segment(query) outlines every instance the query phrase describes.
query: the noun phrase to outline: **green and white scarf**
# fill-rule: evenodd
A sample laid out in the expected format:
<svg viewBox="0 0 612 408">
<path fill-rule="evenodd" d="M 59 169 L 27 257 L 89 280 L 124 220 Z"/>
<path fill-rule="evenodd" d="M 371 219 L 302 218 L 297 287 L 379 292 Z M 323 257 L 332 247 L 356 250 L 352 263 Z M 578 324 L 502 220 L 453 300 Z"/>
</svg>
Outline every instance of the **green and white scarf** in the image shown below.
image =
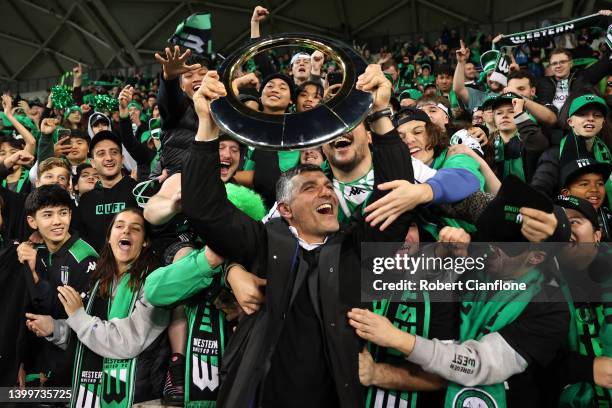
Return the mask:
<svg viewBox="0 0 612 408">
<path fill-rule="evenodd" d="M 522 142 L 521 142 L 517 131 L 506 144 L 500 135 L 495 136 L 494 142 L 495 156 L 495 162 L 497 163 L 502 181 L 509 175 L 513 175 L 525 182 L 526 181 L 525 176 L 522 155 Z M 509 155 L 506 154 L 506 145 L 508 148 Z"/>
<path fill-rule="evenodd" d="M 210 300 L 189 305 L 185 305 L 185 310 L 188 317 L 188 335 L 185 380 L 185 408 L 215 408 L 219 384 L 219 370 L 225 346 L 226 326 L 224 319 L 224 313 L 216 308 Z"/>
<path fill-rule="evenodd" d="M 612 321 L 612 291 L 604 292 L 603 303 L 597 304 L 586 304 L 577 308 L 567 285 L 563 282 L 561 287 L 570 309 L 571 318 L 569 335 L 568 337 L 570 349 L 582 355 L 594 357 L 605 356 L 612 357 L 612 326 L 607 322 Z M 588 408 L 592 407 L 605 408 L 612 408 L 612 390 L 602 388 L 591 382 L 583 382 L 569 385 L 563 389 L 560 398 L 559 408 Z"/>
<path fill-rule="evenodd" d="M 73 374 L 72 398 L 70 404 L 70 408 L 129 408 L 133 405 L 136 362 L 136 358 L 128 359 L 114 359 L 101 357 L 86 347 L 79 341 L 77 345 Z M 138 291 L 129 288 L 129 274 L 125 273 L 120 277 L 113 299 L 103 299 L 98 296 L 99 281 L 95 284 L 85 310 L 89 314 L 104 320 L 127 318 L 133 310 L 138 296 Z"/>
<path fill-rule="evenodd" d="M 17 185 L 15 191 L 17 193 L 21 193 L 25 183 L 29 180 L 29 169 L 22 167 L 20 177 L 18 181 L 17 180 Z M 8 188 L 8 183 L 6 179 L 5 178 L 2 182 L 2 187 L 7 188 Z"/>
<path fill-rule="evenodd" d="M 462 303 L 461 312 L 460 341 L 478 340 L 487 334 L 495 332 L 512 323 L 523 311 L 536 294 L 540 292 L 543 280 L 543 276 L 539 270 L 533 269 L 515 281 L 519 283 L 526 283 L 527 290 L 521 291 L 497 291 L 493 293 L 484 290 L 471 292 Z M 470 387 L 465 387 L 455 383 L 449 383 L 445 403 L 445 408 L 464 408 L 466 401 L 471 400 L 473 406 L 485 408 L 506 408 L 506 393 L 503 383 Z"/>
<path fill-rule="evenodd" d="M 591 153 L 597 162 L 604 163 L 612 164 L 612 154 L 606 145 L 599 137 L 595 137 Z M 605 182 L 605 188 L 608 201 L 609 205 L 612 205 L 612 178 L 608 178 Z M 580 136 L 575 136 L 573 132 L 562 139 L 560 143 L 559 157 L 561 157 L 566 141 L 567 137 L 576 137 L 576 146 L 578 146 L 578 139 Z M 580 152 L 577 152 L 576 158 L 580 157 Z"/>
<path fill-rule="evenodd" d="M 388 300 L 373 302 L 373 312 L 379 315 L 386 316 L 396 328 L 406 332 L 428 338 L 431 315 L 429 293 L 424 291 L 420 293 L 404 291 L 399 302 Z M 401 408 L 416 408 L 418 392 L 392 390 L 371 386 L 367 389 L 366 408 L 384 407 Z M 368 342 L 368 348 L 375 362 L 391 364 L 405 364 L 405 356 L 397 350 L 378 346 Z M 417 307 L 420 303 L 421 307 Z"/>
<path fill-rule="evenodd" d="M 345 224 L 349 222 L 352 214 L 369 199 L 374 187 L 374 171 L 372 167 L 364 176 L 350 182 L 341 182 L 334 178 L 333 183 L 334 189 L 339 199 L 340 211 L 338 213 L 338 219 L 341 224 Z"/>
</svg>

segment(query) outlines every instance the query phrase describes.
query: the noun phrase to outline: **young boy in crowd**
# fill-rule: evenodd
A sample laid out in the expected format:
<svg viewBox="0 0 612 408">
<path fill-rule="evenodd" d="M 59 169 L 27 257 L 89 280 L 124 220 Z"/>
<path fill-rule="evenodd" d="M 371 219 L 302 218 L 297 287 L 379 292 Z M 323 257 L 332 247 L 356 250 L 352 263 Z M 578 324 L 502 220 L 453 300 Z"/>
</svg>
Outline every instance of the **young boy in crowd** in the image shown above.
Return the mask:
<svg viewBox="0 0 612 408">
<path fill-rule="evenodd" d="M 560 179 L 561 189 L 561 194 L 565 196 L 574 196 L 587 201 L 593 206 L 597 214 L 598 224 L 601 231 L 601 241 L 610 241 L 612 238 L 612 215 L 607 204 L 605 184 L 609 178 L 612 171 L 612 165 L 607 163 L 600 163 L 589 157 L 576 159 L 564 165 L 561 169 Z"/>
<path fill-rule="evenodd" d="M 587 94 L 575 98 L 569 107 L 567 123 L 569 127 L 569 132 L 561 141 L 560 146 L 554 146 L 543 153 L 538 163 L 537 169 L 531 182 L 534 187 L 552 197 L 556 195 L 562 187 L 560 183 L 561 161 L 565 149 L 573 147 L 576 151 L 572 153 L 574 157 L 589 157 L 598 162 L 612 164 L 612 155 L 607 145 L 600 137 L 601 132 L 609 109 L 604 99 L 594 94 Z M 608 179 L 605 183 L 605 189 L 609 204 L 612 199 L 612 182 Z M 570 143 L 571 138 L 576 139 Z"/>
<path fill-rule="evenodd" d="M 69 285 L 73 287 L 84 297 L 89 289 L 90 275 L 95 269 L 98 255 L 92 247 L 76 235 L 69 232 L 72 212 L 72 201 L 68 192 L 59 185 L 46 185 L 37 188 L 26 199 L 25 207 L 29 226 L 40 234 L 44 244 L 37 248 L 29 241 L 21 243 L 17 248 L 18 260 L 28 268 L 29 276 L 25 279 L 32 282 L 29 286 L 31 312 L 50 315 L 57 319 L 67 318 L 64 309 L 57 296 L 57 286 Z M 71 382 L 71 364 L 65 364 L 73 359 L 74 348 L 64 351 L 50 344 L 43 346 L 44 359 L 46 366 L 52 373 L 50 379 L 55 386 L 69 386 Z"/>
</svg>

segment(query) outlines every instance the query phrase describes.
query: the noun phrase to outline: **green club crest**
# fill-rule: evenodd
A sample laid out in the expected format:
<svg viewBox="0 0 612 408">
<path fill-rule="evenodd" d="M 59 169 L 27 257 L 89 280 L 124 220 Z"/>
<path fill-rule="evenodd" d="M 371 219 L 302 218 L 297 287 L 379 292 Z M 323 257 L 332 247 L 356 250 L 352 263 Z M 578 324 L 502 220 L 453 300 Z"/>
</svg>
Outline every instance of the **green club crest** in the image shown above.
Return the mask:
<svg viewBox="0 0 612 408">
<path fill-rule="evenodd" d="M 499 408 L 493 397 L 489 393 L 477 388 L 464 388 L 454 398 L 452 405 L 453 408 Z"/>
</svg>

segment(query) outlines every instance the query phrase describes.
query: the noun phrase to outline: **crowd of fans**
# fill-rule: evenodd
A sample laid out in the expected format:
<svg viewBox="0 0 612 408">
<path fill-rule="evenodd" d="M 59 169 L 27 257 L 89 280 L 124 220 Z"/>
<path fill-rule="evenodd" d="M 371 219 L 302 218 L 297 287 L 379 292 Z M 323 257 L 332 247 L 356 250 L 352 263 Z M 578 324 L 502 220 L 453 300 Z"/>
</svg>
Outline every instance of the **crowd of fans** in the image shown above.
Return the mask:
<svg viewBox="0 0 612 408">
<path fill-rule="evenodd" d="M 372 95 L 372 112 L 352 131 L 318 148 L 276 152 L 245 146 L 219 130 L 210 113 L 210 101 L 234 92 L 248 108 L 270 115 L 299 114 L 328 102 L 342 85 L 341 67 L 319 51 L 265 52 L 250 60 L 226 90 L 210 58 L 175 46 L 155 55 L 163 70 L 159 77 L 103 77 L 84 85 L 81 65 L 72 69 L 72 87 L 55 87 L 44 103 L 3 94 L 0 128 L 0 290 L 5 307 L 0 354 L 2 386 L 72 387 L 72 407 L 128 407 L 133 403 L 161 398 L 165 404 L 192 407 L 360 407 L 544 407 L 612 407 L 612 269 L 602 251 L 579 251 L 612 240 L 612 137 L 609 120 L 612 103 L 612 65 L 603 32 L 589 29 L 500 51 L 511 59 L 507 76 L 481 66 L 480 56 L 501 38 L 474 32 L 462 40 L 456 30 L 444 30 L 437 42 L 396 43 L 376 50 L 354 45 L 369 64 L 354 86 Z M 361 244 L 365 242 L 403 242 L 412 255 L 428 251 L 426 243 L 452 243 L 434 248 L 435 256 L 461 257 L 471 242 L 575 243 L 573 247 L 554 254 L 528 246 L 492 248 L 489 257 L 497 260 L 497 279 L 529 284 L 521 295 L 488 289 L 447 302 L 433 302 L 426 291 L 405 291 L 402 296 L 375 302 L 362 302 Z M 588 273 L 598 267 L 597 291 L 589 301 L 579 301 L 562 277 Z M 269 11 L 258 5 L 251 18 L 251 39 L 256 40 Z"/>
</svg>

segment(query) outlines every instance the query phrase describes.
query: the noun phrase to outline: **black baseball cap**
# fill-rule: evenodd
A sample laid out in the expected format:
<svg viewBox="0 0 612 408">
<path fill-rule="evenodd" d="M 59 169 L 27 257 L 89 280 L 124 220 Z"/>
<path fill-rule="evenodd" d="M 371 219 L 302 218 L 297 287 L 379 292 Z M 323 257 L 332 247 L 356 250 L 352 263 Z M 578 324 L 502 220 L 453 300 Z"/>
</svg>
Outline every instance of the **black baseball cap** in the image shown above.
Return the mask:
<svg viewBox="0 0 612 408">
<path fill-rule="evenodd" d="M 523 97 L 515 93 L 511 92 L 507 92 L 498 96 L 493 100 L 492 101 L 492 109 L 496 109 L 499 106 L 507 103 L 512 104 L 512 99 L 523 99 Z"/>
<path fill-rule="evenodd" d="M 96 144 L 104 140 L 110 140 L 117 144 L 120 149 L 122 148 L 122 144 L 121 140 L 117 134 L 111 131 L 105 130 L 97 133 L 92 139 L 90 145 L 90 151 L 92 152 L 94 149 Z"/>
<path fill-rule="evenodd" d="M 394 115 L 393 120 L 394 126 L 397 127 L 405 123 L 412 121 L 421 121 L 427 123 L 431 123 L 430 117 L 423 111 L 414 107 L 405 107 L 401 109 Z"/>
<path fill-rule="evenodd" d="M 263 80 L 260 87 L 260 97 L 267 83 L 272 80 L 277 78 L 282 80 L 288 84 L 290 92 L 291 100 L 294 104 L 296 101 L 296 91 L 294 82 L 291 77 L 288 76 L 279 72 L 268 75 Z"/>
<path fill-rule="evenodd" d="M 505 178 L 496 196 L 489 204 L 482 213 L 478 219 L 476 225 L 478 233 L 478 241 L 483 242 L 524 242 L 528 240 L 521 233 L 522 223 L 522 218 L 519 211 L 522 207 L 532 208 L 543 211 L 547 213 L 553 213 L 553 202 L 545 195 L 519 179 L 518 177 L 510 175 Z"/>
<path fill-rule="evenodd" d="M 562 187 L 566 187 L 573 181 L 581 175 L 591 173 L 601 174 L 605 182 L 607 180 L 612 172 L 612 165 L 607 163 L 599 162 L 592 158 L 588 157 L 584 157 L 570 161 L 561 168 L 560 175 L 560 184 Z"/>
<path fill-rule="evenodd" d="M 596 231 L 600 228 L 596 211 L 592 204 L 586 200 L 575 196 L 570 195 L 566 196 L 560 195 L 555 198 L 555 204 L 566 209 L 572 209 L 577 211 L 581 213 L 584 217 L 590 221 Z"/>
</svg>

